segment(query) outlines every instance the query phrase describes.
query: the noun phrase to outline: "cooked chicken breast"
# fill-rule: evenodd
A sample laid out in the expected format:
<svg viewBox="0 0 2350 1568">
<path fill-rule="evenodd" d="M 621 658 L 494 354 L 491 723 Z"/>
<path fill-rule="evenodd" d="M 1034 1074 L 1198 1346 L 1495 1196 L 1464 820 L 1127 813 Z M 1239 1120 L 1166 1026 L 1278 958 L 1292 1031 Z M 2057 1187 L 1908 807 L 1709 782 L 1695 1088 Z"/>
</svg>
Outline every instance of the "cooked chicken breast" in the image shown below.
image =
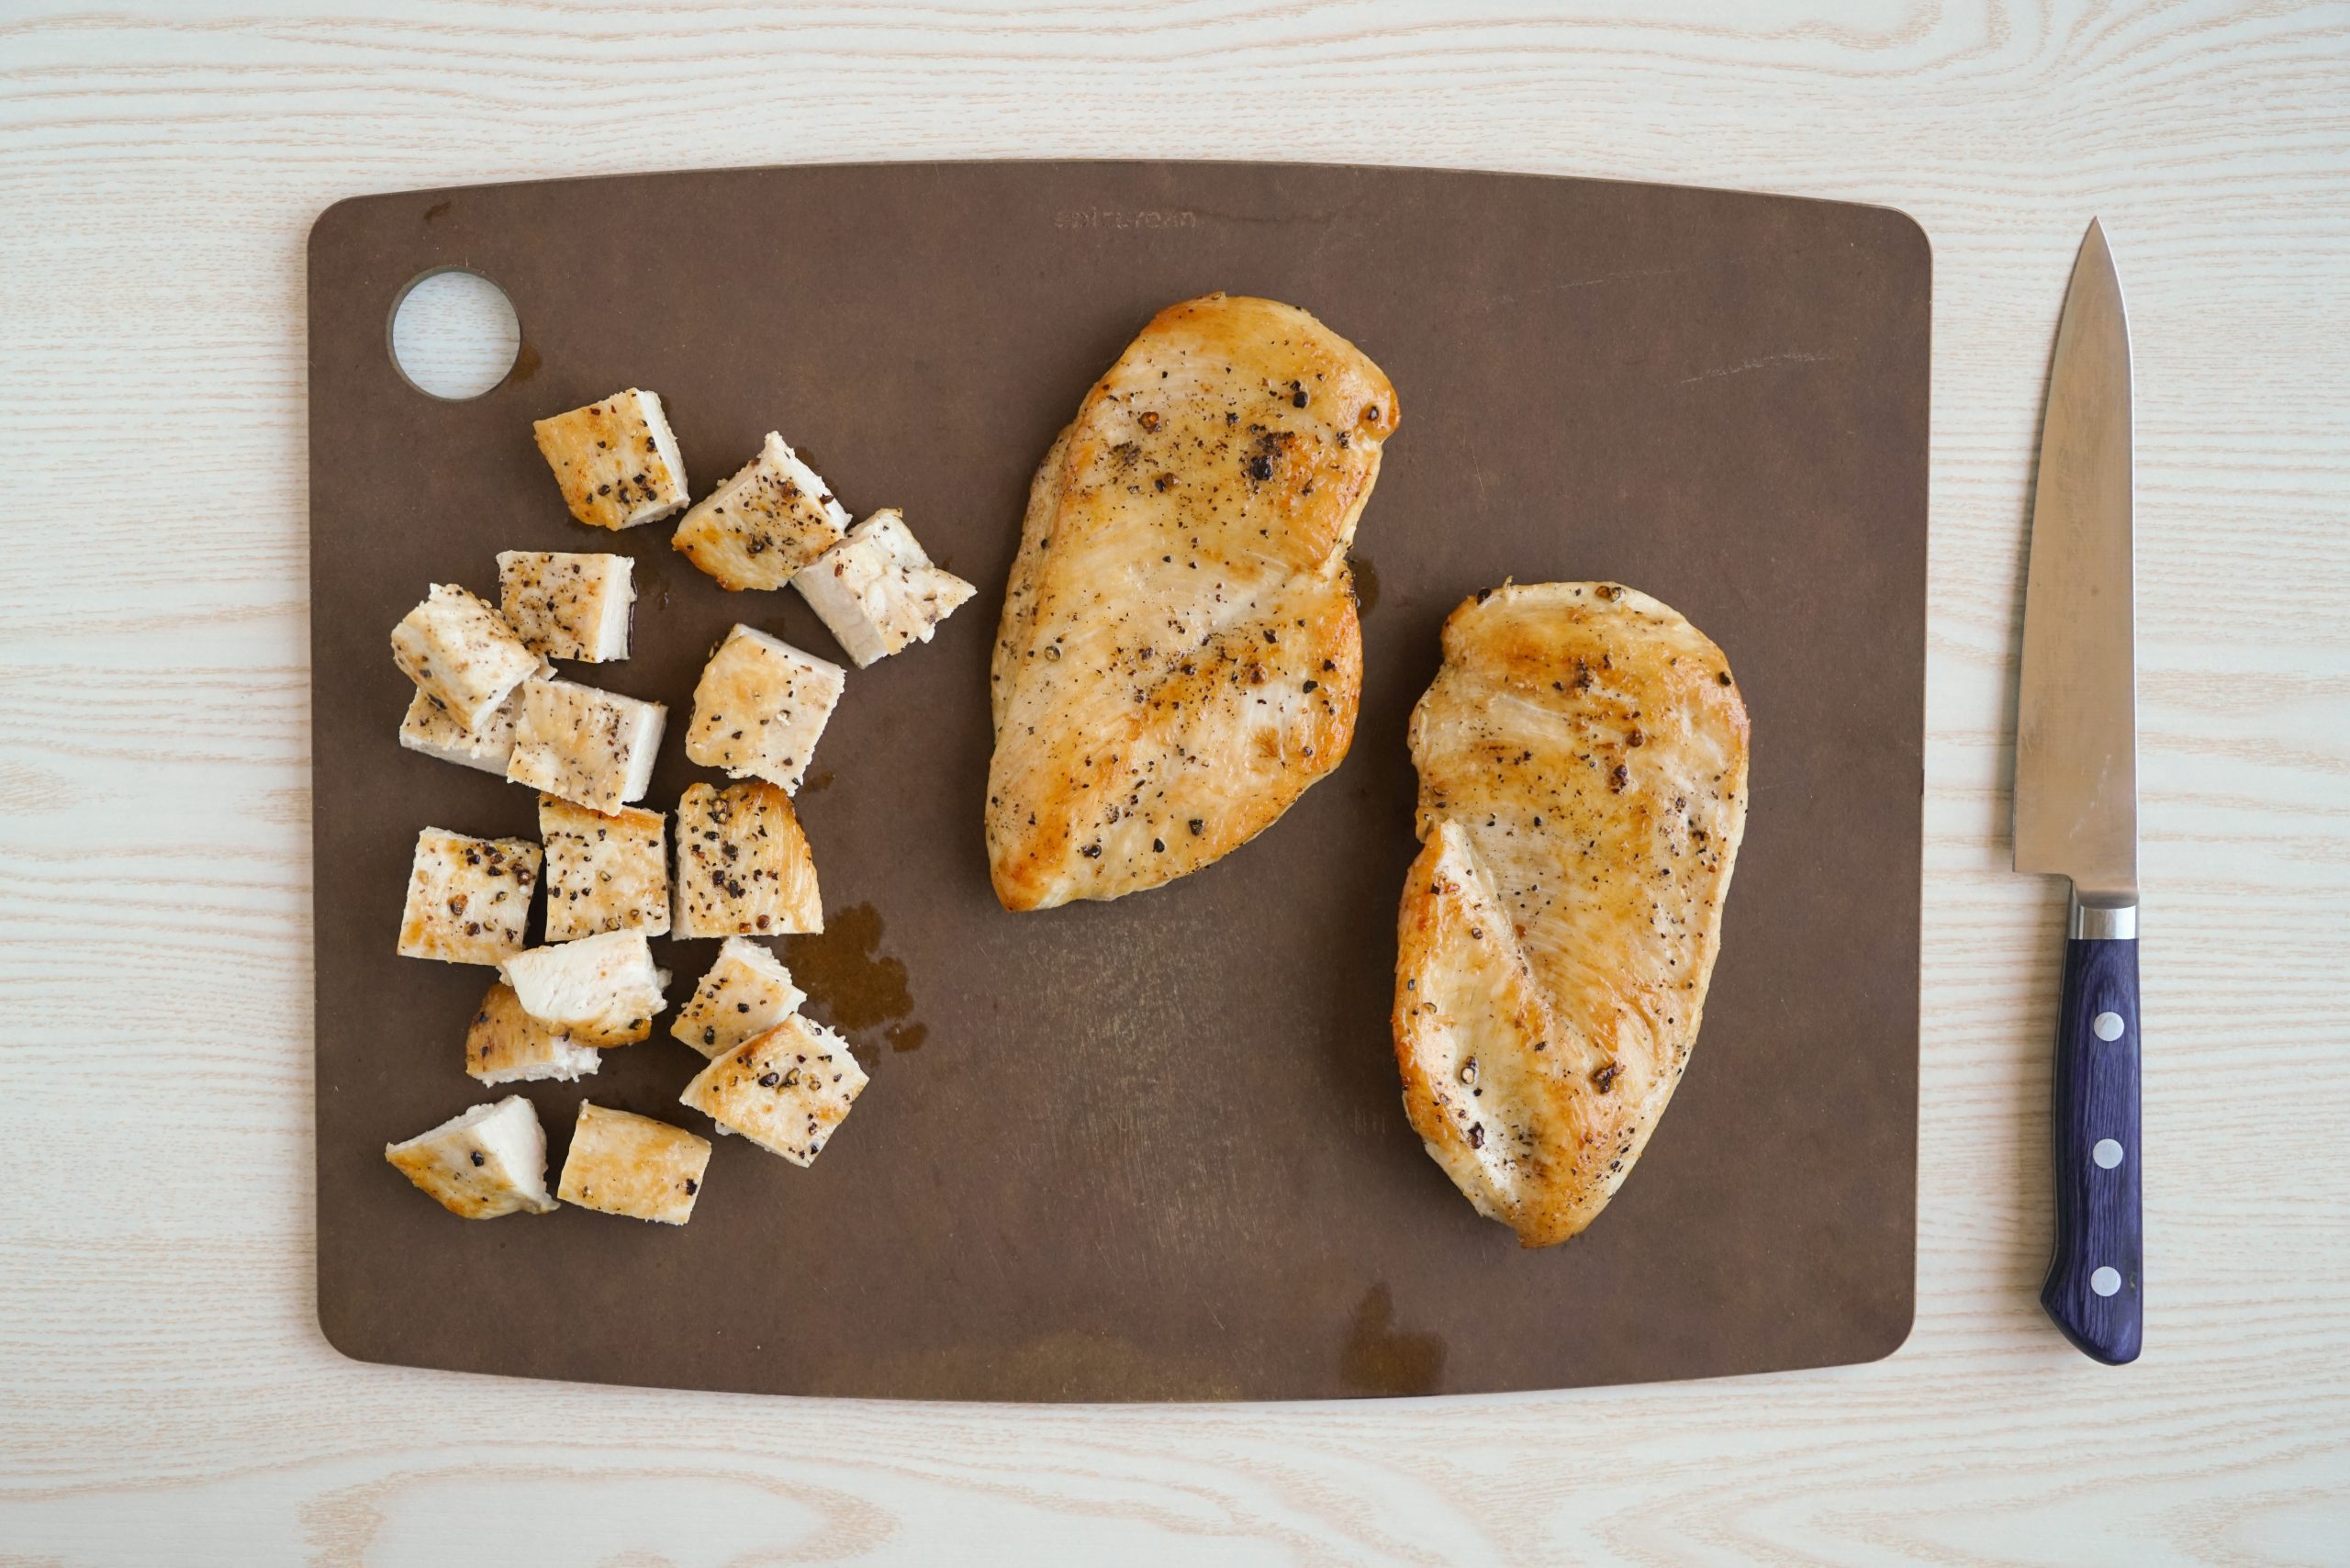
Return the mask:
<svg viewBox="0 0 2350 1568">
<path fill-rule="evenodd" d="M 548 1214 L 559 1206 L 543 1182 L 546 1153 L 543 1129 L 530 1101 L 516 1094 L 477 1105 L 424 1133 L 385 1148 L 386 1159 L 421 1190 L 460 1217 L 486 1219 L 520 1212 Z"/>
<path fill-rule="evenodd" d="M 591 553 L 508 551 L 498 553 L 501 595 L 499 610 L 527 646 L 543 655 L 590 663 L 627 659 L 634 601 L 633 560 L 626 555 Z"/>
<path fill-rule="evenodd" d="M 672 1035 L 711 1058 L 722 1055 L 748 1038 L 770 1029 L 798 1009 L 806 997 L 785 966 L 766 946 L 741 936 L 727 936 L 712 964 L 671 1026 Z"/>
<path fill-rule="evenodd" d="M 755 776 L 795 794 L 824 729 L 845 688 L 843 668 L 749 626 L 737 623 L 711 655 L 697 683 L 686 743 L 688 759 L 704 767 L 722 769 L 736 779 Z"/>
<path fill-rule="evenodd" d="M 479 838 L 429 825 L 418 834 L 396 949 L 401 956 L 444 962 L 497 965 L 523 950 L 526 923 L 543 863 L 542 846 L 520 838 Z"/>
<path fill-rule="evenodd" d="M 390 640 L 395 663 L 432 705 L 447 712 L 463 730 L 479 730 L 521 683 L 534 675 L 543 664 L 498 610 L 457 584 L 431 584 L 427 597 L 394 627 Z"/>
<path fill-rule="evenodd" d="M 582 1102 L 556 1193 L 561 1201 L 602 1213 L 677 1226 L 688 1223 L 712 1149 L 709 1140 L 656 1119 Z"/>
<path fill-rule="evenodd" d="M 792 582 L 859 669 L 919 642 L 930 642 L 938 625 L 976 593 L 972 585 L 934 565 L 895 509 L 881 509 L 857 525 Z"/>
<path fill-rule="evenodd" d="M 618 531 L 666 518 L 686 506 L 689 493 L 679 450 L 658 394 L 632 387 L 599 402 L 532 423 L 539 449 L 555 475 L 572 515 L 583 523 Z"/>
<path fill-rule="evenodd" d="M 602 1054 L 598 1047 L 575 1041 L 565 1031 L 532 1017 L 523 1009 L 514 990 L 502 980 L 495 981 L 474 1016 L 464 1039 L 464 1067 L 467 1074 L 488 1085 L 544 1080 L 573 1081 L 599 1070 Z"/>
<path fill-rule="evenodd" d="M 672 928 L 666 813 L 624 806 L 612 812 L 599 812 L 543 794 L 538 807 L 546 885 L 545 941 L 557 944 L 615 930 L 641 929 L 649 936 L 664 935 Z"/>
<path fill-rule="evenodd" d="M 643 930 L 609 932 L 520 952 L 498 966 L 524 1014 L 566 1035 L 578 1044 L 604 1047 L 630 1045 L 650 1036 L 652 1017 L 664 1010 L 668 974 L 655 967 Z"/>
<path fill-rule="evenodd" d="M 686 788 L 677 808 L 677 857 L 672 931 L 681 940 L 822 932 L 822 897 L 811 847 L 785 790 L 770 783 L 755 781 L 719 790 L 699 781 Z"/>
<path fill-rule="evenodd" d="M 692 507 L 673 534 L 673 546 L 729 591 L 779 588 L 843 538 L 852 519 L 823 481 L 776 431 L 769 431 L 759 454 L 705 499 Z"/>
<path fill-rule="evenodd" d="M 523 682 L 506 778 L 595 811 L 611 812 L 644 797 L 666 725 L 666 706 L 564 680 L 532 678 Z"/>
<path fill-rule="evenodd" d="M 775 1026 L 714 1058 L 680 1093 L 681 1103 L 710 1116 L 723 1134 L 737 1134 L 801 1167 L 811 1166 L 869 1081 L 846 1041 L 826 1026 L 794 1013 Z"/>
<path fill-rule="evenodd" d="M 1038 470 L 1007 593 L 993 667 L 995 740 L 985 822 L 994 887 L 1008 910 L 1035 909 L 1151 889 L 1215 861 L 1276 821 L 1308 786 L 1337 765 L 1350 744 L 1360 689 L 1360 639 L 1346 554 L 1399 412 L 1393 387 L 1367 356 L 1303 310 L 1271 301 L 1213 294 L 1160 311 L 1091 392 Z"/>
<path fill-rule="evenodd" d="M 1393 1028 L 1407 1115 L 1431 1155 L 1482 1214 L 1511 1226 L 1528 1248 L 1557 1244 L 1588 1226 L 1628 1174 L 1679 1081 L 1698 1031 L 1746 808 L 1748 717 L 1721 651 L 1678 613 L 1646 595 L 1611 583 L 1550 583 L 1481 592 L 1447 620 L 1440 672 L 1414 711 L 1408 738 L 1419 778 L 1418 834 L 1425 846 L 1411 868 L 1402 902 Z"/>
<path fill-rule="evenodd" d="M 398 732 L 398 744 L 405 748 L 503 777 L 510 762 L 522 699 L 522 688 L 532 678 L 555 679 L 556 666 L 543 659 L 536 676 L 516 687 L 498 707 L 482 719 L 477 728 L 467 728 L 420 688 L 414 693 Z"/>
</svg>

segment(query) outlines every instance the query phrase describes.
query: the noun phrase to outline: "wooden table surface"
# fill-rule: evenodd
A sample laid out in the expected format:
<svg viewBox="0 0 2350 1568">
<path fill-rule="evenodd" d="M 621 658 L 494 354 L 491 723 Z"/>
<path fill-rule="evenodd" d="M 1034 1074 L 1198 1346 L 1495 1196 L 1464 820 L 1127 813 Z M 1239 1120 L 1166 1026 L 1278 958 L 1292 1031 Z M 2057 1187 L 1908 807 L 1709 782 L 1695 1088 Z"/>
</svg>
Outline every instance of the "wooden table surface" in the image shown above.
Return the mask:
<svg viewBox="0 0 2350 1568">
<path fill-rule="evenodd" d="M 217 2 L 113 12 L 23 0 L 0 10 L 0 398 L 13 454 L 0 583 L 0 1107 L 24 1157 L 0 1186 L 0 1563 L 877 1562 L 2350 1562 L 2350 11 L 2338 5 L 1651 4 L 1055 4 L 1016 22 L 973 0 L 804 7 L 351 5 L 339 21 Z M 1701 1384 L 1417 1403 L 1171 1408 L 926 1407 L 620 1391 L 387 1370 L 345 1362 L 318 1335 L 311 1282 L 310 886 L 308 787 L 303 241 L 314 215 L 340 196 L 448 183 L 729 163 L 1046 154 L 1422 162 L 1722 185 L 1897 205 L 1932 235 L 1937 269 L 1919 1311 L 1910 1342 L 1879 1365 Z M 2142 1362 L 2102 1370 L 2060 1342 L 2033 1299 L 2049 1242 L 2046 1102 L 2063 889 L 2008 871 L 2009 740 L 2032 450 L 2052 330 L 2074 246 L 2090 215 L 2104 218 L 2130 296 L 2138 362 L 2149 1333 Z"/>
</svg>

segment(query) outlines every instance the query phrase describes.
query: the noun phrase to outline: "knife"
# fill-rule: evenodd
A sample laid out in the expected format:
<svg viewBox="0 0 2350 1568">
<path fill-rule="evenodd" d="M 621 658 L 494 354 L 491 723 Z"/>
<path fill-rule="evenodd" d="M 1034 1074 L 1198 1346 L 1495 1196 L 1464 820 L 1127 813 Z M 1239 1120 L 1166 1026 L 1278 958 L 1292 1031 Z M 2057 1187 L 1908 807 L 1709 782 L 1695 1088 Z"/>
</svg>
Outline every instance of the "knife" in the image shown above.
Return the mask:
<svg viewBox="0 0 2350 1568">
<path fill-rule="evenodd" d="M 2102 228 L 2092 220 L 2076 259 L 2058 328 L 2040 448 L 2022 644 L 2014 796 L 2014 868 L 2068 877 L 2072 882 L 2053 1078 L 2054 1251 L 2040 1299 L 2050 1318 L 2081 1351 L 2109 1365 L 2133 1361 L 2142 1348 L 2143 1242 L 2140 1173 L 2140 1018 L 2137 946 L 2138 871 L 2132 556 L 2133 449 L 2131 355 L 2123 299 Z"/>
</svg>

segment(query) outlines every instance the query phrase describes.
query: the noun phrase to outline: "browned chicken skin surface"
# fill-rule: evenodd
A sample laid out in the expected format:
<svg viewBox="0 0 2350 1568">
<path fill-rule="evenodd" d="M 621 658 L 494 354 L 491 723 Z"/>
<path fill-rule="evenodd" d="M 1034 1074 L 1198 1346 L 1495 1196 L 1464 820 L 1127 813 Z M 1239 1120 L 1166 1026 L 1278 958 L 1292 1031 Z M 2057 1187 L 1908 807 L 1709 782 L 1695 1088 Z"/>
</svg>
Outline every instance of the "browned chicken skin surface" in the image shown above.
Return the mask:
<svg viewBox="0 0 2350 1568">
<path fill-rule="evenodd" d="M 1010 580 L 991 671 L 995 734 L 985 822 L 993 886 L 1007 910 L 1030 910 L 1147 890 L 1209 865 L 1266 828 L 1344 757 L 1351 741 L 1360 686 L 1361 642 L 1345 554 L 1399 415 L 1394 389 L 1367 356 L 1304 311 L 1277 302 L 1214 294 L 1161 310 L 1091 391 L 1038 469 Z"/>
<path fill-rule="evenodd" d="M 1748 717 L 1722 652 L 1678 613 L 1646 595 L 1608 582 L 1506 586 L 1464 601 L 1444 625 L 1442 667 L 1411 718 L 1410 744 L 1420 783 L 1417 832 L 1425 846 L 1409 872 L 1401 907 L 1393 1031 L 1407 1115 L 1430 1154 L 1481 1213 L 1512 1226 L 1525 1247 L 1554 1245 L 1587 1227 L 1628 1175 L 1677 1085 L 1697 1036 L 1747 803 Z"/>
</svg>

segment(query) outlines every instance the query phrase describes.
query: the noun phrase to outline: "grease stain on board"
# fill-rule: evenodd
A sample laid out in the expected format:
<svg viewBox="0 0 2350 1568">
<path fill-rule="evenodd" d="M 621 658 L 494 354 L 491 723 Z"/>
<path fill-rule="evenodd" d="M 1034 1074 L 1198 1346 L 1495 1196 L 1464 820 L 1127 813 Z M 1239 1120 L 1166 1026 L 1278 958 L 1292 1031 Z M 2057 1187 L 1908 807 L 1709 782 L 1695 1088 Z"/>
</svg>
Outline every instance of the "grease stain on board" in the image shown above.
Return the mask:
<svg viewBox="0 0 2350 1568">
<path fill-rule="evenodd" d="M 524 341 L 519 343 L 515 360 L 507 378 L 509 384 L 519 384 L 530 380 L 542 366 L 543 361 L 539 353 L 530 342 Z"/>
<path fill-rule="evenodd" d="M 452 207 L 452 201 L 444 199 L 434 203 L 428 207 L 424 214 L 424 221 L 429 224 L 435 222 L 448 214 Z"/>
<path fill-rule="evenodd" d="M 1355 554 L 1349 560 L 1359 616 L 1366 616 L 1373 610 L 1379 601 L 1381 589 L 1379 575 L 1373 563 L 1366 556 Z"/>
<path fill-rule="evenodd" d="M 910 1018 L 913 1009 L 904 961 L 880 951 L 885 924 L 873 904 L 862 903 L 829 913 L 823 932 L 789 937 L 787 960 L 796 980 L 835 1028 L 854 1032 L 890 1025 L 886 1034 L 894 1050 L 908 1051 L 919 1048 L 926 1036 L 926 1025 Z"/>
<path fill-rule="evenodd" d="M 657 556 L 641 555 L 633 557 L 633 577 L 637 605 L 651 601 L 656 608 L 666 610 L 671 602 L 671 591 L 666 576 Z"/>
<path fill-rule="evenodd" d="M 1391 1288 L 1383 1282 L 1371 1287 L 1359 1305 L 1340 1350 L 1340 1375 L 1347 1383 L 1368 1394 L 1394 1396 L 1433 1394 L 1438 1390 L 1447 1350 L 1442 1339 L 1432 1334 L 1405 1331 L 1394 1327 Z"/>
</svg>

